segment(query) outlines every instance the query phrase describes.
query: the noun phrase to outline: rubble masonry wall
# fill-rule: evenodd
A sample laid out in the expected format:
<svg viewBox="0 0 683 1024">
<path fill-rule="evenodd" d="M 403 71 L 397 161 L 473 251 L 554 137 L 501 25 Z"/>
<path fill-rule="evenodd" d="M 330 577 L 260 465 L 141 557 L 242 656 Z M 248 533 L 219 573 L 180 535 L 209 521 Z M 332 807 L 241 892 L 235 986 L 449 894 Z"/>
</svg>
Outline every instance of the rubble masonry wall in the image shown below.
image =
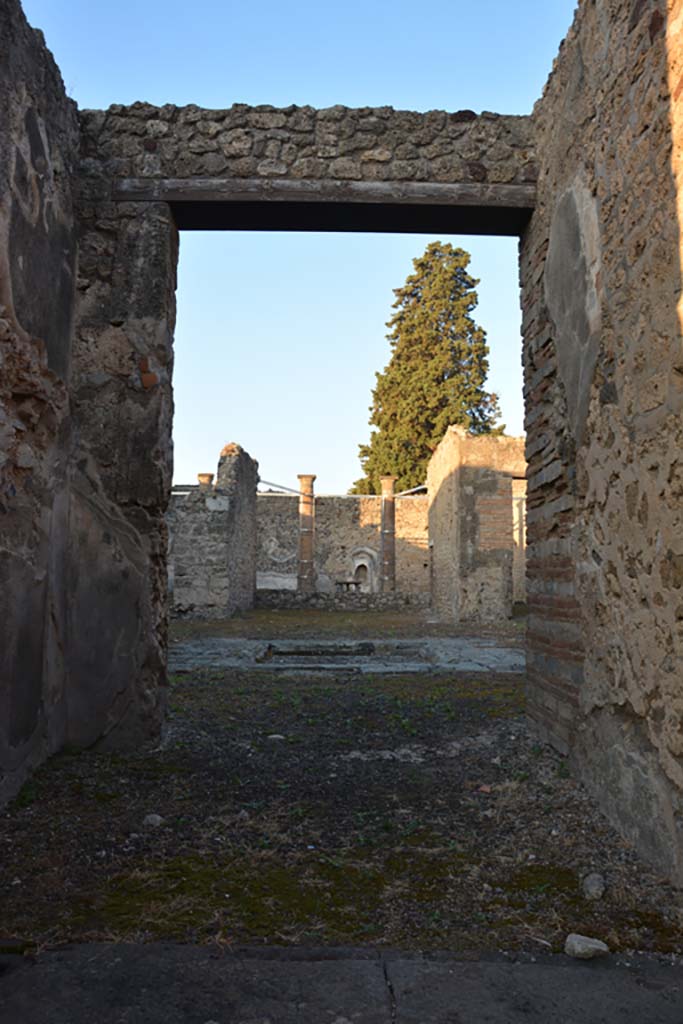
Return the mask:
<svg viewBox="0 0 683 1024">
<path fill-rule="evenodd" d="M 683 883 L 683 417 L 683 353 L 680 322 L 683 107 L 683 6 L 679 0 L 583 0 L 534 115 L 540 164 L 537 206 L 521 245 L 528 479 L 529 642 L 528 647 L 529 711 L 543 735 L 571 754 L 579 772 L 614 823 L 668 874 Z"/>
<path fill-rule="evenodd" d="M 137 103 L 130 106 L 113 105 L 106 111 L 82 111 L 80 115 L 84 142 L 83 174 L 97 176 L 104 171 L 111 180 L 130 178 L 161 179 L 249 179 L 417 182 L 491 184 L 526 184 L 535 181 L 536 169 L 531 118 L 487 113 L 477 116 L 473 111 L 397 111 L 390 107 L 354 109 L 340 106 L 317 110 L 309 106 L 280 108 L 239 104 L 216 110 Z"/>
</svg>

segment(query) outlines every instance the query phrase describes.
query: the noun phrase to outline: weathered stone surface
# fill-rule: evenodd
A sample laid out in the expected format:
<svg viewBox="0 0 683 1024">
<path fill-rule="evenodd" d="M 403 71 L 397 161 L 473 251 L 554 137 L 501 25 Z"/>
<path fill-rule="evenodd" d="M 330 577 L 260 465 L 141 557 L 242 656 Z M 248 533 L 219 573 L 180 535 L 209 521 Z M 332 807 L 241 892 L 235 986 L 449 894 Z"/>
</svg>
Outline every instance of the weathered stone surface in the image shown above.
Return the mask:
<svg viewBox="0 0 683 1024">
<path fill-rule="evenodd" d="M 80 229 L 77 306 L 72 358 L 71 405 L 79 448 L 72 455 L 73 520 L 70 583 L 73 624 L 68 659 L 74 693 L 70 743 L 91 743 L 103 737 L 108 745 L 134 744 L 158 735 L 163 720 L 167 630 L 166 509 L 172 476 L 172 344 L 175 316 L 177 233 L 168 208 L 162 204 L 97 206 L 82 201 L 79 207 Z"/>
<path fill-rule="evenodd" d="M 15 792 L 30 769 L 64 742 L 66 727 L 64 652 L 67 642 L 65 575 L 68 529 L 67 468 L 70 434 L 66 385 L 70 366 L 76 236 L 70 175 L 78 159 L 78 129 L 75 107 L 66 97 L 59 72 L 39 35 L 28 26 L 16 0 L 0 0 L 0 307 L 0 517 L 2 524 L 0 571 L 0 803 Z"/>
<path fill-rule="evenodd" d="M 383 165 L 382 179 L 398 182 L 424 181 L 529 183 L 535 153 L 531 118 L 476 115 L 459 123 L 457 132 L 450 132 L 445 111 L 422 113 L 395 110 L 389 107 L 352 109 L 342 106 L 319 111 L 309 107 L 250 107 L 238 104 L 227 110 L 205 110 L 195 107 L 154 107 L 139 102 L 127 107 L 113 106 L 107 111 L 81 111 L 85 180 L 116 161 L 116 178 L 188 178 L 206 175 L 206 155 L 219 156 L 226 162 L 223 175 L 228 178 L 270 177 L 345 180 L 373 180 L 375 167 Z M 254 162 L 244 163 L 246 157 L 255 157 Z"/>
<path fill-rule="evenodd" d="M 575 933 L 572 933 L 566 938 L 564 950 L 567 955 L 575 959 L 587 960 L 605 956 L 609 954 L 609 948 L 605 943 L 600 940 Z"/>
<path fill-rule="evenodd" d="M 605 892 L 606 886 L 604 877 L 600 874 L 596 872 L 591 872 L 582 880 L 581 887 L 583 894 L 587 900 L 601 900 Z"/>
<path fill-rule="evenodd" d="M 297 550 L 299 531 L 298 496 L 266 491 L 256 497 L 255 523 L 257 604 L 264 607 L 396 608 L 410 604 L 421 608 L 429 604 L 430 583 L 426 495 L 397 498 L 397 536 L 398 594 L 379 602 L 379 578 L 381 498 L 375 497 L 322 495 L 315 498 L 315 592 L 309 595 L 297 594 Z M 207 491 L 178 487 L 172 497 L 168 520 L 173 538 L 169 558 L 174 591 L 172 606 L 174 614 L 207 614 L 200 610 L 211 604 L 223 605 L 223 601 L 209 601 L 204 591 L 240 590 L 235 574 L 249 564 L 248 558 L 237 563 L 223 558 L 222 551 L 226 529 L 235 532 L 233 527 L 216 515 L 210 530 L 206 513 Z M 360 565 L 366 568 L 362 593 L 342 593 L 336 581 L 353 579 Z M 253 580 L 249 599 L 241 600 L 236 607 L 247 608 L 253 603 Z M 246 520 L 237 532 L 245 539 L 249 528 Z"/>
<path fill-rule="evenodd" d="M 174 615 L 195 618 L 222 618 L 253 607 L 256 587 L 256 488 L 258 480 L 258 465 L 239 445 L 229 444 L 222 450 L 214 485 L 210 484 L 212 474 L 200 474 L 200 488 L 174 493 L 167 517 L 170 535 L 169 554 L 169 573 L 171 610 Z"/>
<path fill-rule="evenodd" d="M 561 955 L 510 961 L 502 957 L 468 961 L 442 953 L 436 957 L 347 948 L 257 947 L 217 951 L 207 945 L 99 943 L 46 951 L 38 958 L 10 954 L 0 959 L 0 1024 L 91 1024 L 120 1024 L 121 1019 L 142 1019 L 148 1024 L 248 1022 L 290 1024 L 453 1024 L 457 1021 L 496 1024 L 526 1024 L 531 1021 L 623 1023 L 630 1020 L 661 1024 L 680 1024 L 680 997 L 683 975 L 680 964 L 636 955 L 623 962 L 587 966 L 571 962 Z"/>
<path fill-rule="evenodd" d="M 544 271 L 544 284 L 546 301 L 557 339 L 556 344 L 559 374 L 563 383 L 572 433 L 577 443 L 581 441 L 589 404 L 590 388 L 598 353 L 601 303 L 596 286 L 601 264 L 599 230 L 595 200 L 579 177 L 559 200 L 554 211 L 550 229 L 549 249 Z"/>
</svg>

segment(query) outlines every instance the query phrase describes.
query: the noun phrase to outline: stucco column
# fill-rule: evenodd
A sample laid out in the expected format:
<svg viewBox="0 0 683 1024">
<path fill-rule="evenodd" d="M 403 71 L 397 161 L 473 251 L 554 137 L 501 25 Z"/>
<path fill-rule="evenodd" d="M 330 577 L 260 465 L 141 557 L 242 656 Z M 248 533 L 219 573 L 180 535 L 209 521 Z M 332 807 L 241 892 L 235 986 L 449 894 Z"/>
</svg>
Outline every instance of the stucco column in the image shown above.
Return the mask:
<svg viewBox="0 0 683 1024">
<path fill-rule="evenodd" d="M 381 592 L 391 592 L 395 590 L 396 577 L 395 550 L 395 483 L 397 478 L 393 476 L 382 476 L 381 484 Z"/>
<path fill-rule="evenodd" d="M 316 577 L 314 563 L 314 541 L 315 511 L 314 482 L 317 475 L 299 474 L 298 479 L 300 483 L 299 512 L 299 547 L 297 589 L 300 594 L 313 594 L 315 590 Z"/>
</svg>

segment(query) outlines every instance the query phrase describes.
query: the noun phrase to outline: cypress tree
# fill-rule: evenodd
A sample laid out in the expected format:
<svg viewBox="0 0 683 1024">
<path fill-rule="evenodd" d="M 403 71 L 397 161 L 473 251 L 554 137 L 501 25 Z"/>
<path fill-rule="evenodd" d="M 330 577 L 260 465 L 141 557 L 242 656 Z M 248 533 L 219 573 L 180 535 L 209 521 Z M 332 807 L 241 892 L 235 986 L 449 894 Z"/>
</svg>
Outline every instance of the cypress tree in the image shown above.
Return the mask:
<svg viewBox="0 0 683 1024">
<path fill-rule="evenodd" d="M 395 289 L 394 313 L 388 323 L 391 358 L 383 372 L 377 373 L 369 423 L 374 428 L 368 444 L 358 446 L 364 476 L 352 486 L 352 493 L 380 493 L 380 475 L 396 474 L 398 491 L 424 484 L 429 460 L 449 425 L 462 425 L 473 434 L 502 433 L 505 427 L 495 425 L 499 415 L 497 396 L 484 390 L 488 369 L 488 349 L 485 333 L 470 315 L 477 305 L 476 280 L 467 273 L 471 255 L 447 243 L 432 242 L 421 257 L 413 260 L 414 270 L 401 288 Z"/>
</svg>

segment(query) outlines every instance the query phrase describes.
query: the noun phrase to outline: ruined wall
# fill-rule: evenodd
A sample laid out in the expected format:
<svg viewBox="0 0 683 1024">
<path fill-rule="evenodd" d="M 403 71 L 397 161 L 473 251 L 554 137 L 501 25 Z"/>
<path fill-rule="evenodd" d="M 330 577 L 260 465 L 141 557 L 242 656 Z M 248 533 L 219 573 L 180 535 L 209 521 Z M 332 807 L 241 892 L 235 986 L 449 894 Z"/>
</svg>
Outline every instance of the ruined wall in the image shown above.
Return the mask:
<svg viewBox="0 0 683 1024">
<path fill-rule="evenodd" d="M 76 246 L 71 178 L 78 155 L 78 128 L 74 104 L 66 97 L 61 77 L 40 33 L 29 27 L 16 0 L 0 0 L 0 311 L 0 517 L 2 524 L 0 571 L 0 803 L 17 790 L 29 770 L 64 742 L 67 732 L 66 668 L 64 661 L 67 644 L 68 464 L 70 429 L 67 389 L 70 369 Z"/>
<path fill-rule="evenodd" d="M 337 593 L 337 581 L 353 579 L 358 564 L 366 564 L 370 572 L 371 592 L 377 594 L 380 574 L 381 500 L 380 496 L 320 495 L 315 498 L 315 558 L 317 594 L 335 597 L 340 605 L 356 606 L 359 602 L 350 593 L 347 600 Z M 257 585 L 260 590 L 295 591 L 297 580 L 298 496 L 265 492 L 257 496 L 258 530 Z M 430 595 L 430 577 L 426 496 L 417 495 L 396 498 L 396 589 L 400 596 L 396 599 L 386 598 L 385 604 L 405 603 L 406 595 Z M 279 602 L 273 594 L 267 601 L 272 606 Z M 293 602 L 282 594 L 282 600 L 288 604 Z"/>
<path fill-rule="evenodd" d="M 167 515 L 169 534 L 169 592 L 171 612 L 173 616 L 208 619 L 226 617 L 253 608 L 256 584 L 256 488 L 258 480 L 258 465 L 239 445 L 231 444 L 222 449 L 215 484 L 207 482 L 184 493 L 174 492 Z"/>
<path fill-rule="evenodd" d="M 446 621 L 500 621 L 511 615 L 513 602 L 513 566 L 515 546 L 513 488 L 517 480 L 523 480 L 526 467 L 523 454 L 524 439 L 494 436 L 471 437 L 462 427 L 450 427 L 435 452 L 428 467 L 429 533 L 432 552 L 433 609 Z M 517 552 L 517 560 L 523 559 L 523 550 Z M 517 498 L 522 490 L 518 485 Z"/>
<path fill-rule="evenodd" d="M 395 503 L 396 587 L 399 592 L 426 594 L 431 597 L 431 557 L 429 543 L 429 502 L 426 493 L 412 496 L 396 496 Z"/>
<path fill-rule="evenodd" d="M 534 117 L 541 163 L 537 207 L 521 248 L 529 474 L 529 708 L 543 734 L 573 755 L 576 766 L 610 818 L 660 867 L 683 883 L 683 628 L 683 488 L 681 484 L 683 369 L 681 329 L 681 186 L 683 9 L 680 0 L 583 0 Z"/>
</svg>

